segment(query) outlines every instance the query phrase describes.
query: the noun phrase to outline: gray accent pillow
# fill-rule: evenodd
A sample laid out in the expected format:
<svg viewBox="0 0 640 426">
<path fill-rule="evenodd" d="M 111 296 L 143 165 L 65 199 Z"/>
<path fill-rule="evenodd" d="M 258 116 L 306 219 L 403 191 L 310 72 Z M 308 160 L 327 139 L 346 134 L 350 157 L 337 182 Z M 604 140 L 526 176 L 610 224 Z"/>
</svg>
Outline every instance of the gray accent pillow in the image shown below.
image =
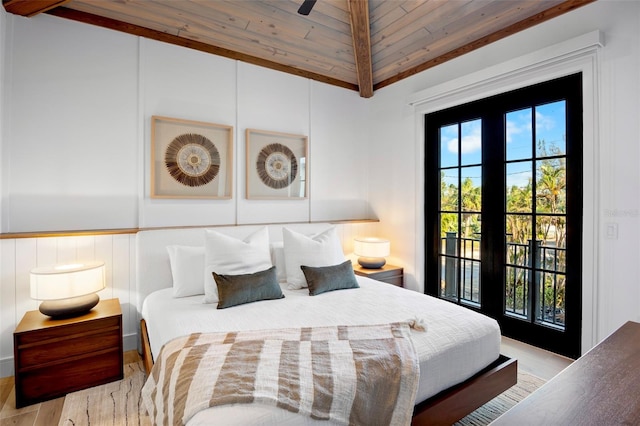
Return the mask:
<svg viewBox="0 0 640 426">
<path fill-rule="evenodd" d="M 217 286 L 219 299 L 217 309 L 222 309 L 253 302 L 264 300 L 271 300 L 285 298 L 277 280 L 276 269 L 274 266 L 266 270 L 249 274 L 233 275 L 220 275 L 213 272 L 213 276 Z"/>
<path fill-rule="evenodd" d="M 302 265 L 301 268 L 308 284 L 309 294 L 313 296 L 326 292 L 343 289 L 359 288 L 354 272 L 351 261 L 348 260 L 340 264 L 331 266 L 315 267 Z"/>
</svg>

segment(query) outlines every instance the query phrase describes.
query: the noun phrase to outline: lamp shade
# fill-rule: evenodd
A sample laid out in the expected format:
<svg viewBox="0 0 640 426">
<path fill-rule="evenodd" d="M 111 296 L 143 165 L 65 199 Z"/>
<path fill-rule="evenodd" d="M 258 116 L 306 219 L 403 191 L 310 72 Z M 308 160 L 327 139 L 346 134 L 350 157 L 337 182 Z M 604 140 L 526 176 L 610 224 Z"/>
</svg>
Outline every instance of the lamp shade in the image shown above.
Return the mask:
<svg viewBox="0 0 640 426">
<path fill-rule="evenodd" d="M 42 313 L 51 316 L 67 316 L 87 312 L 98 303 L 99 297 L 95 293 L 105 288 L 105 273 L 104 262 L 90 262 L 33 268 L 30 273 L 30 295 L 32 299 L 44 301 L 39 308 Z"/>
<path fill-rule="evenodd" d="M 362 267 L 371 269 L 380 268 L 386 263 L 385 257 L 390 256 L 390 241 L 382 238 L 366 237 L 354 238 L 354 254 L 359 256 L 358 262 Z"/>
</svg>

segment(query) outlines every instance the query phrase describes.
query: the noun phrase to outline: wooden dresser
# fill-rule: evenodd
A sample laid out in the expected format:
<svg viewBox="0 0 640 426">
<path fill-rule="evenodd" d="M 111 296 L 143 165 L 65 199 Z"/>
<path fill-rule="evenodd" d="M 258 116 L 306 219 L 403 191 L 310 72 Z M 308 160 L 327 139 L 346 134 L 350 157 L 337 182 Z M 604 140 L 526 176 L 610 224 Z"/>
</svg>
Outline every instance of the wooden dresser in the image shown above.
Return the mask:
<svg viewBox="0 0 640 426">
<path fill-rule="evenodd" d="M 118 298 L 102 301 L 87 314 L 67 319 L 53 319 L 34 310 L 26 313 L 14 332 L 14 355 L 16 404 L 17 408 L 65 395 L 72 392 L 123 378 L 123 360 L 122 315 Z"/>
<path fill-rule="evenodd" d="M 628 322 L 623 326 L 552 379 L 497 419 L 492 425 L 612 425 L 640 425 L 640 323 Z"/>
</svg>

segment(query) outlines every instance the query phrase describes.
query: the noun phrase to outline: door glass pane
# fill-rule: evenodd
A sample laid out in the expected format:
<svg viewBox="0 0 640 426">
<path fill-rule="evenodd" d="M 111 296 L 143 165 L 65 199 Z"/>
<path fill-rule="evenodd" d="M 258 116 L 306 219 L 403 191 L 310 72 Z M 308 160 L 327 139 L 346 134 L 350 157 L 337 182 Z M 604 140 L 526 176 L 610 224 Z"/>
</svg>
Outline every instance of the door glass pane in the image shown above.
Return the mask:
<svg viewBox="0 0 640 426">
<path fill-rule="evenodd" d="M 532 238 L 532 215 L 515 215 L 506 215 L 507 233 L 505 279 L 505 313 L 519 318 L 530 319 L 530 299 L 532 288 L 533 273 L 535 265 L 535 259 L 533 255 L 535 248 L 535 242 Z"/>
<path fill-rule="evenodd" d="M 445 239 L 447 235 L 452 234 L 454 239 L 457 237 L 458 229 L 458 213 L 440 213 L 440 224 L 442 243 L 442 250 L 439 252 L 443 254 L 447 252 L 444 247 Z"/>
<path fill-rule="evenodd" d="M 481 119 L 461 123 L 461 165 L 481 164 L 482 160 L 481 141 L 482 134 Z"/>
<path fill-rule="evenodd" d="M 532 108 L 528 108 L 516 111 L 505 114 L 506 124 L 506 161 L 532 158 L 533 151 L 532 146 L 533 137 L 532 126 Z"/>
<path fill-rule="evenodd" d="M 458 139 L 458 124 L 446 126 L 440 128 L 440 167 L 443 168 L 447 167 L 458 166 L 458 148 L 459 144 Z"/>
<path fill-rule="evenodd" d="M 536 139 L 536 157 L 540 158 L 548 156 L 563 155 L 566 153 L 566 102 L 564 100 L 535 107 L 536 115 L 535 119 Z"/>
<path fill-rule="evenodd" d="M 525 267 L 529 267 L 531 263 L 530 258 L 529 247 L 532 240 L 532 217 L 528 215 L 517 215 L 511 214 L 506 216 L 506 223 L 507 227 L 506 232 L 507 250 L 506 263 L 512 265 Z"/>
<path fill-rule="evenodd" d="M 480 229 L 480 214 L 462 214 L 462 233 L 463 237 L 460 242 L 461 260 L 460 282 L 461 288 L 461 301 L 468 304 L 480 305 L 480 291 L 481 287 L 480 282 L 480 260 L 481 256 L 480 249 L 481 238 Z"/>
<path fill-rule="evenodd" d="M 479 212 L 481 209 L 481 186 L 482 174 L 481 167 L 465 167 L 461 169 L 461 186 L 462 204 L 461 206 L 463 211 L 470 211 Z"/>
<path fill-rule="evenodd" d="M 564 158 L 557 158 L 553 159 L 540 160 L 536 162 L 536 211 L 539 213 L 566 213 L 566 167 Z"/>
<path fill-rule="evenodd" d="M 519 212 L 528 213 L 532 212 L 532 182 L 533 176 L 532 169 L 532 165 L 530 161 L 524 161 L 522 162 L 510 163 L 506 165 L 506 180 L 507 212 Z"/>
<path fill-rule="evenodd" d="M 540 281 L 539 293 L 537 296 L 539 309 L 538 314 L 536 319 L 538 323 L 563 328 L 565 323 L 565 290 L 566 276 L 563 274 L 559 274 L 544 272 L 540 272 Z"/>
<path fill-rule="evenodd" d="M 458 258 L 441 256 L 440 269 L 441 284 L 440 287 L 440 297 L 448 299 L 457 302 L 457 282 Z"/>
<path fill-rule="evenodd" d="M 527 319 L 529 315 L 529 305 L 528 301 L 529 295 L 529 270 L 525 268 L 521 268 L 510 266 L 506 266 L 505 271 L 505 313 L 511 316 Z"/>
<path fill-rule="evenodd" d="M 474 304 L 476 305 L 480 303 L 480 264 L 479 262 L 467 259 L 462 259 L 461 284 L 462 286 L 461 301 L 470 304 Z"/>
<path fill-rule="evenodd" d="M 441 187 L 440 201 L 441 205 L 439 210 L 446 211 L 458 211 L 458 184 L 459 180 L 458 175 L 458 168 L 453 169 L 446 169 L 441 171 L 441 176 L 440 189 Z"/>
<path fill-rule="evenodd" d="M 537 297 L 537 305 L 539 309 L 536 318 L 537 322 L 556 327 L 564 328 L 565 308 L 566 254 L 566 216 L 540 215 L 537 219 L 536 227 L 540 243 L 538 257 L 537 286 L 538 290 Z"/>
<path fill-rule="evenodd" d="M 461 256 L 470 259 L 480 260 L 481 217 L 481 214 L 462 214 L 462 230 L 463 240 L 461 246 Z"/>
<path fill-rule="evenodd" d="M 538 215 L 536 221 L 536 229 L 539 240 L 543 241 L 545 247 L 550 248 L 555 248 L 562 251 L 555 256 L 564 263 L 564 251 L 566 248 L 566 216 L 546 215 Z M 565 272 L 564 265 L 561 265 L 561 271 Z M 556 270 L 557 266 L 552 269 Z"/>
<path fill-rule="evenodd" d="M 440 225 L 439 272 L 441 281 L 439 291 L 440 296 L 456 302 L 480 306 L 480 214 L 482 207 L 482 185 L 481 120 L 473 120 L 462 123 L 440 127 Z"/>
</svg>

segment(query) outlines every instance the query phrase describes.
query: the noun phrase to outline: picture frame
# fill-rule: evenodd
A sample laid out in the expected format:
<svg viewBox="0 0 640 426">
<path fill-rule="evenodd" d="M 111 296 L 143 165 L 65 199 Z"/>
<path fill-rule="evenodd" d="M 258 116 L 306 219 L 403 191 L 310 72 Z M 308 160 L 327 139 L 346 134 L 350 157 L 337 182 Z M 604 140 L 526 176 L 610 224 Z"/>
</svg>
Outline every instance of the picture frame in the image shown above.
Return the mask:
<svg viewBox="0 0 640 426">
<path fill-rule="evenodd" d="M 233 127 L 214 123 L 159 116 L 151 116 L 151 147 L 150 192 L 151 198 L 206 199 L 232 199 L 233 183 Z"/>
<path fill-rule="evenodd" d="M 307 199 L 309 191 L 309 175 L 308 136 L 262 130 L 252 129 L 246 129 L 246 199 Z"/>
</svg>

